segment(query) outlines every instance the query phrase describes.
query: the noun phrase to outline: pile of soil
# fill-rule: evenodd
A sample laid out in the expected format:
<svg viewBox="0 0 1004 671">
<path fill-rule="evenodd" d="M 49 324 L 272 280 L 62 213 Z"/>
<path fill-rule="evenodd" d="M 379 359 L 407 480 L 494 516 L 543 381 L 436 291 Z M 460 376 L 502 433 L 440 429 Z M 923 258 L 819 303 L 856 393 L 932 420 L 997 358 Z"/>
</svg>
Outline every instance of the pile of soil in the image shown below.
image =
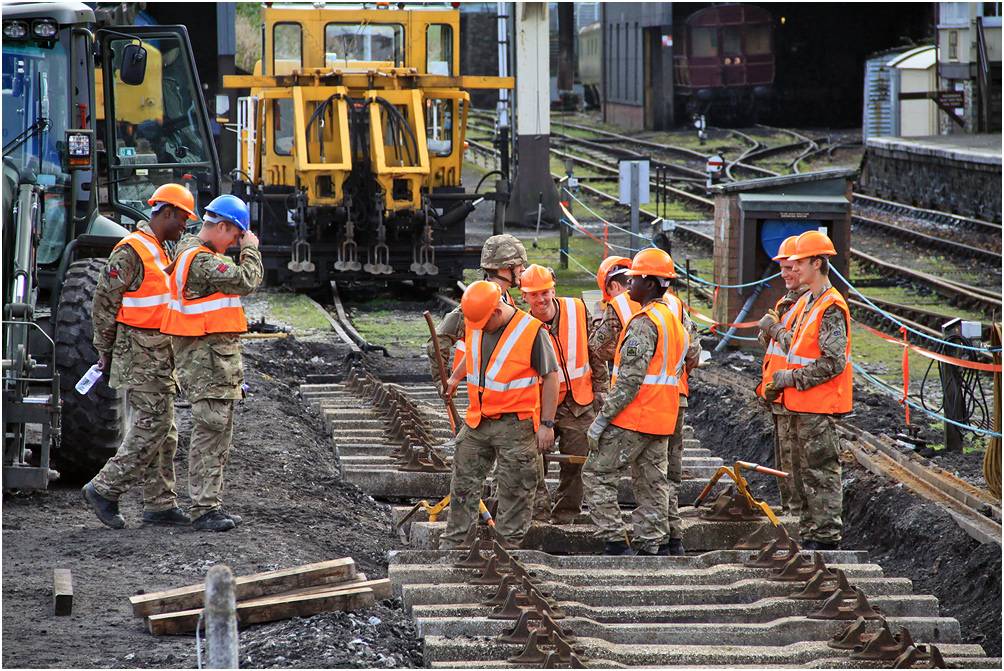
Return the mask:
<svg viewBox="0 0 1004 671">
<path fill-rule="evenodd" d="M 298 384 L 308 375 L 344 375 L 348 348 L 326 341 L 306 342 L 292 338 L 244 342 L 247 398 L 237 405 L 233 445 L 225 474 L 224 502 L 228 510 L 243 516 L 242 526 L 225 533 L 141 527 L 142 497 L 136 488 L 119 501 L 128 528 L 116 532 L 101 525 L 74 486 L 20 494 L 3 494 L 3 667 L 8 668 L 84 667 L 99 668 L 195 668 L 196 662 L 195 635 L 153 637 L 132 614 L 128 596 L 202 583 L 210 566 L 224 563 L 238 576 L 349 556 L 370 579 L 387 577 L 387 551 L 403 547 L 393 527 L 391 510 L 341 479 L 331 442 L 320 421 L 299 399 Z M 388 600 L 366 611 L 321 615 L 248 627 L 240 633 L 242 666 L 306 668 L 419 667 L 422 649 L 411 621 L 396 602 Z M 52 570 L 70 568 L 75 592 L 71 616 L 52 616 Z M 176 484 L 182 507 L 187 508 L 187 447 L 191 425 L 190 408 L 177 408 L 180 437 Z"/>
<path fill-rule="evenodd" d="M 965 642 L 982 645 L 989 657 L 1001 656 L 1001 546 L 980 543 L 964 532 L 944 509 L 913 494 L 892 480 L 877 477 L 858 465 L 849 452 L 841 457 L 843 468 L 843 548 L 867 551 L 869 561 L 881 565 L 886 576 L 911 578 L 915 594 L 931 594 L 939 598 L 941 615 L 958 618 Z M 687 420 L 704 446 L 727 462 L 742 460 L 774 466 L 772 418 L 754 397 L 692 379 Z M 901 429 L 903 410 L 894 400 L 856 387 L 854 410 L 845 420 L 874 434 L 894 434 Z M 745 355 L 733 354 L 711 364 L 710 371 L 741 378 L 753 389 L 759 376 L 759 362 L 750 362 Z M 931 460 L 944 468 L 969 475 L 982 486 L 982 453 L 939 453 Z M 743 472 L 754 495 L 774 505 L 780 504 L 775 480 L 772 476 Z M 911 418 L 920 428 L 920 435 L 937 434 L 925 416 Z"/>
</svg>

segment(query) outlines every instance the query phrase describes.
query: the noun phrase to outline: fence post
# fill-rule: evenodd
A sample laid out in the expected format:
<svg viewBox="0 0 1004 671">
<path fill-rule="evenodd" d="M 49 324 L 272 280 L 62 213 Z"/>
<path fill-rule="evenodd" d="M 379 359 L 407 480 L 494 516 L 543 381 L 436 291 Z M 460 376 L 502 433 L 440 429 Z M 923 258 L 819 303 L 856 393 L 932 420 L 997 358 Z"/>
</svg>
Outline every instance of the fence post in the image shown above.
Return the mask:
<svg viewBox="0 0 1004 671">
<path fill-rule="evenodd" d="M 569 266 L 568 259 L 569 231 L 570 224 L 565 217 L 561 217 L 559 224 L 559 251 L 560 267 L 567 270 Z M 561 180 L 561 191 L 563 202 L 567 202 L 570 211 L 571 203 L 570 190 L 568 185 L 569 175 Z"/>
<path fill-rule="evenodd" d="M 205 596 L 205 623 L 207 643 L 207 668 L 216 669 L 238 669 L 238 634 L 236 608 L 236 592 L 235 579 L 230 569 L 224 565 L 215 565 L 209 569 L 207 574 Z"/>
</svg>

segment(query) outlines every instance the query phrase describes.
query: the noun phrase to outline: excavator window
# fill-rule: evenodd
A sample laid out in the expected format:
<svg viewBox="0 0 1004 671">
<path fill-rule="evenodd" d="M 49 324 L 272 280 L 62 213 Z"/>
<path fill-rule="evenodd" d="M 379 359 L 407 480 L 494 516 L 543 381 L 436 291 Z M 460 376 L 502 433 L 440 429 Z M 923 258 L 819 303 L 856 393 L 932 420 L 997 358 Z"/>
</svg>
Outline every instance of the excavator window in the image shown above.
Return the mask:
<svg viewBox="0 0 1004 671">
<path fill-rule="evenodd" d="M 328 23 L 325 27 L 325 67 L 340 69 L 348 68 L 352 65 L 374 66 L 379 65 L 398 67 L 404 66 L 404 26 L 399 24 L 375 24 L 367 23 Z"/>
<path fill-rule="evenodd" d="M 274 74 L 278 76 L 292 74 L 293 70 L 301 70 L 303 66 L 302 35 L 302 26 L 298 23 L 288 22 L 274 24 L 273 33 Z"/>
<path fill-rule="evenodd" d="M 453 30 L 450 24 L 430 24 L 427 29 L 426 42 L 426 70 L 427 74 L 452 76 L 453 48 Z"/>
</svg>

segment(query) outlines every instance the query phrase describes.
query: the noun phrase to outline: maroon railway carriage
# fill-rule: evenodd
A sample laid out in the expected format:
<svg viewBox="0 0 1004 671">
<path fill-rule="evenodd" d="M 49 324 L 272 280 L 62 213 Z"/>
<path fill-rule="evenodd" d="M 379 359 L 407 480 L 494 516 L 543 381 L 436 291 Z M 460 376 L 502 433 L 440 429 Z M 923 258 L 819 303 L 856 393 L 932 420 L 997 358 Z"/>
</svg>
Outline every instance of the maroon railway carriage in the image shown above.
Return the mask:
<svg viewBox="0 0 1004 671">
<path fill-rule="evenodd" d="M 732 122 L 754 122 L 758 108 L 770 97 L 774 78 L 775 61 L 774 48 L 774 18 L 765 9 L 751 5 L 733 4 L 712 7 L 698 11 L 674 28 L 674 68 L 675 92 L 679 99 L 686 102 L 685 111 L 692 117 L 705 115 L 709 123 Z"/>
</svg>

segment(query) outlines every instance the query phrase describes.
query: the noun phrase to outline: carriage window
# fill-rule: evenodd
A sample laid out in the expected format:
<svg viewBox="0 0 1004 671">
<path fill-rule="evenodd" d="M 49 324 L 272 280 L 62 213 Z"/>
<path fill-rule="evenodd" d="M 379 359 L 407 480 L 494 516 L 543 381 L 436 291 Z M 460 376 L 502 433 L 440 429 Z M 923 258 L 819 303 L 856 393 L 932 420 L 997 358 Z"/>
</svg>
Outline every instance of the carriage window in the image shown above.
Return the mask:
<svg viewBox="0 0 1004 671">
<path fill-rule="evenodd" d="M 741 30 L 739 26 L 723 26 L 721 30 L 722 50 L 722 55 L 742 55 Z"/>
<path fill-rule="evenodd" d="M 376 24 L 368 23 L 360 24 L 330 23 L 325 26 L 325 67 L 344 67 L 353 62 L 379 63 L 391 63 L 396 67 L 404 65 L 403 56 L 404 28 L 397 24 Z"/>
<path fill-rule="evenodd" d="M 694 28 L 692 31 L 692 55 L 695 57 L 713 57 L 718 55 L 717 33 L 715 28 Z"/>
<path fill-rule="evenodd" d="M 273 71 L 275 75 L 289 75 L 295 70 L 302 69 L 303 64 L 302 57 L 302 30 L 300 25 L 296 23 L 279 23 L 274 26 L 273 33 Z"/>
<path fill-rule="evenodd" d="M 435 24 L 428 27 L 426 38 L 426 47 L 427 53 L 426 72 L 435 75 L 452 75 L 453 45 L 453 35 L 452 26 L 445 24 Z"/>
<path fill-rule="evenodd" d="M 768 24 L 752 24 L 746 26 L 746 55 L 766 54 L 770 52 L 770 29 Z"/>
</svg>

